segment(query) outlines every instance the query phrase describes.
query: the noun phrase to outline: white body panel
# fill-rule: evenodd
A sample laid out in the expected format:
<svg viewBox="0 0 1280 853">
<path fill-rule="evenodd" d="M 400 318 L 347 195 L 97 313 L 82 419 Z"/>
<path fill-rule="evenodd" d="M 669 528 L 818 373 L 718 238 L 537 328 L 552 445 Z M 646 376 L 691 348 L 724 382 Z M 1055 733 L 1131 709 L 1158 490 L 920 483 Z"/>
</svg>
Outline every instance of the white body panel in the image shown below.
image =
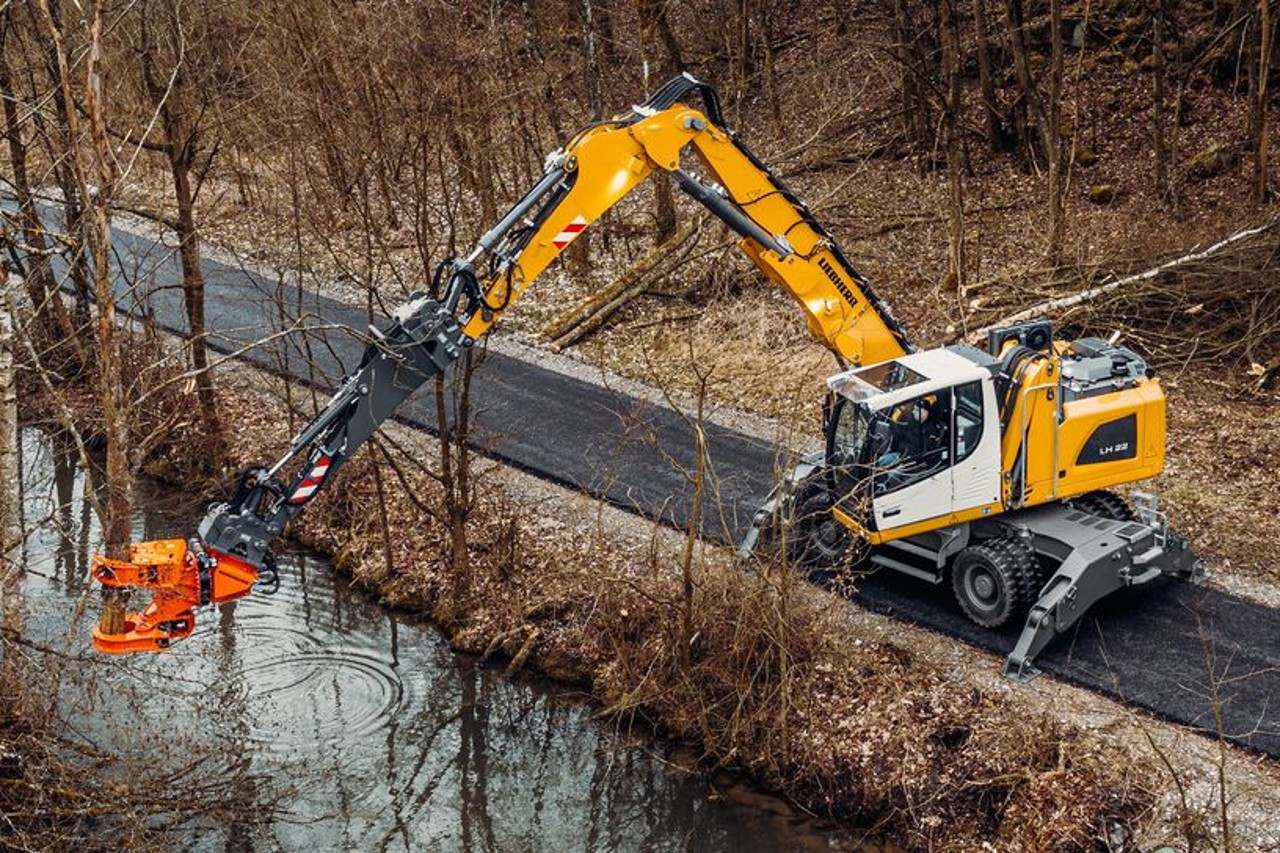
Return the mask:
<svg viewBox="0 0 1280 853">
<path fill-rule="evenodd" d="M 976 449 L 952 468 L 952 511 L 959 511 L 999 502 L 1001 494 L 1001 444 L 1000 423 L 993 381 L 985 380 L 983 386 L 984 427 Z"/>
<path fill-rule="evenodd" d="M 1001 494 L 1001 433 L 995 389 L 991 372 L 955 352 L 940 349 L 910 354 L 894 361 L 915 373 L 915 381 L 882 390 L 869 382 L 877 380 L 873 369 L 864 368 L 836 376 L 828 382 L 834 390 L 879 412 L 888 412 L 905 405 L 910 406 L 923 397 L 946 397 L 952 420 L 948 428 L 949 458 L 957 461 L 922 480 L 874 496 L 872 506 L 877 529 L 884 531 L 950 515 L 956 512 L 997 503 Z M 959 425 L 960 411 L 956 388 L 968 386 L 967 425 L 981 424 L 980 434 Z M 977 415 L 976 401 L 972 396 L 974 382 L 981 388 L 981 420 Z M 965 443 L 977 441 L 971 448 Z"/>
<path fill-rule="evenodd" d="M 948 514 L 952 511 L 952 468 L 947 468 L 933 476 L 885 495 L 876 497 L 873 504 L 877 527 L 881 531 Z"/>
</svg>

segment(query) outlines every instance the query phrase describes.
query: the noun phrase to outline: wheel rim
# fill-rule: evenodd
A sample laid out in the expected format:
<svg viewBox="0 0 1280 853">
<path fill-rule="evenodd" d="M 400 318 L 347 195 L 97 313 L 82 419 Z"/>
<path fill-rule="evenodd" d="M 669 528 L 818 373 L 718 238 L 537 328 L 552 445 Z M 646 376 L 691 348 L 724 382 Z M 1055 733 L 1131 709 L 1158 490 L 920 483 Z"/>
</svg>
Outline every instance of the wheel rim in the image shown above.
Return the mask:
<svg viewBox="0 0 1280 853">
<path fill-rule="evenodd" d="M 812 539 L 817 554 L 827 560 L 835 561 L 841 557 L 844 549 L 844 534 L 843 527 L 831 517 L 819 523 Z"/>
<path fill-rule="evenodd" d="M 799 535 L 795 555 L 800 563 L 813 568 L 833 565 L 839 562 L 843 557 L 847 543 L 845 528 L 828 513 L 823 516 L 810 516 L 801 520 L 797 531 Z"/>
<path fill-rule="evenodd" d="M 965 568 L 962 587 L 970 603 L 975 609 L 984 613 L 993 613 L 999 610 L 1004 597 L 1002 588 L 994 572 L 984 565 L 972 564 Z"/>
</svg>

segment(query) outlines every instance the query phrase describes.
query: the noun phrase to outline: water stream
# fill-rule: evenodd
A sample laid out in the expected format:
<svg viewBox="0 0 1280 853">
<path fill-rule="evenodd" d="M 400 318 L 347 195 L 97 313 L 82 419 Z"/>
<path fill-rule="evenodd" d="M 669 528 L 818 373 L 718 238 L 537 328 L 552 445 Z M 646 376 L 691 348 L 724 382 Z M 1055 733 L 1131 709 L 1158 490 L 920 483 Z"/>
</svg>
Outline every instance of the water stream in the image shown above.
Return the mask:
<svg viewBox="0 0 1280 853">
<path fill-rule="evenodd" d="M 452 651 L 429 626 L 387 611 L 346 586 L 324 560 L 306 552 L 286 555 L 281 592 L 199 612 L 195 635 L 168 654 L 108 658 L 86 652 L 98 597 L 87 589 L 88 560 L 99 538 L 82 479 L 66 446 L 43 432 L 28 428 L 23 433 L 25 523 L 41 525 L 26 543 L 26 632 L 34 642 L 75 653 L 59 680 L 59 712 L 73 738 L 150 763 L 189 768 L 175 785 L 216 779 L 251 801 L 256 794 L 282 798 L 267 821 L 193 828 L 186 835 L 186 849 L 205 851 L 456 850 L 524 851 L 805 850 L 853 849 L 853 844 L 774 801 L 675 768 L 642 738 L 630 739 L 593 718 L 590 704 L 532 679 L 512 680 Z M 141 499 L 135 534 L 145 539 L 184 531 L 201 509 L 153 491 Z"/>
</svg>

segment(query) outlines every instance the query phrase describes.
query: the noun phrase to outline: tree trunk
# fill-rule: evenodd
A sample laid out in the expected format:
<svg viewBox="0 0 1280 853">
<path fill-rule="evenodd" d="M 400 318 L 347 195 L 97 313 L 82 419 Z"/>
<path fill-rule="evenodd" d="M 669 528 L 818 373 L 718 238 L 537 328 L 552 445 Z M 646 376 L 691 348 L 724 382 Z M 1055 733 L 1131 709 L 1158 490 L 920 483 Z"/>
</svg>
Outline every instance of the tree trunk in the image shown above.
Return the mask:
<svg viewBox="0 0 1280 853">
<path fill-rule="evenodd" d="M 964 198 L 963 175 L 965 168 L 961 137 L 958 129 L 959 119 L 963 112 L 959 20 L 956 0 L 944 0 L 940 3 L 944 78 L 946 83 L 945 110 L 943 118 L 949 188 L 948 220 L 949 224 L 949 253 L 948 288 L 963 296 L 967 289 L 966 273 L 967 267 L 964 215 Z"/>
<path fill-rule="evenodd" d="M 449 420 L 450 383 L 443 374 L 436 378 L 437 411 L 441 470 L 440 480 L 443 490 L 443 514 L 449 539 L 450 593 L 438 603 L 436 617 L 445 626 L 455 626 L 465 614 L 472 588 L 469 554 L 469 523 L 473 502 L 470 462 L 469 431 L 470 387 L 474 370 L 474 350 L 467 350 L 462 357 L 458 372 L 451 377 L 458 394 L 453 422 Z"/>
<path fill-rule="evenodd" d="M 924 99 L 921 95 L 916 75 L 915 54 L 911 44 L 916 36 L 907 0 L 894 0 L 894 50 L 898 61 L 900 80 L 900 97 L 903 133 L 910 142 L 916 143 L 925 138 L 930 124 Z"/>
<path fill-rule="evenodd" d="M 5 126 L 4 131 L 13 175 L 12 179 L 24 241 L 29 248 L 24 282 L 28 297 L 35 311 L 33 326 L 40 339 L 36 349 L 53 352 L 55 369 L 66 375 L 76 375 L 86 366 L 84 350 L 71 317 L 59 293 L 44 232 L 30 187 L 27 165 L 27 149 L 17 108 L 18 100 L 8 59 L 8 35 L 13 25 L 12 8 L 7 6 L 0 15 L 0 99 L 3 103 Z M 13 269 L 12 274 L 21 275 L 24 271 Z"/>
<path fill-rule="evenodd" d="M 17 386 L 14 366 L 16 346 L 14 313 L 18 302 L 16 295 L 22 284 L 17 275 L 10 272 L 7 257 L 0 257 L 0 281 L 4 281 L 3 292 L 0 296 L 0 628 L 8 635 L 20 636 L 23 630 L 22 575 L 21 461 L 18 437 Z M 6 652 L 0 672 L 0 687 L 9 687 L 18 674 L 13 656 Z"/>
<path fill-rule="evenodd" d="M 705 376 L 701 375 L 695 417 L 693 424 L 695 439 L 695 461 L 691 484 L 693 490 L 690 523 L 686 532 L 681 558 L 682 587 L 681 600 L 681 626 L 677 659 L 686 676 L 690 674 L 692 666 L 692 648 L 694 640 L 695 581 L 694 576 L 694 556 L 700 527 L 706 482 L 707 443 L 704 427 L 707 384 Z"/>
<path fill-rule="evenodd" d="M 1010 35 L 1010 42 L 1018 84 L 1022 94 L 1020 101 L 1024 113 L 1039 126 L 1039 142 L 1041 153 L 1048 159 L 1050 146 L 1047 114 L 1031 71 L 1026 43 L 1025 28 L 1022 0 L 1006 0 L 1006 14 Z M 1031 141 L 1026 138 L 1027 131 L 1026 126 L 1019 128 L 1019 138 L 1023 143 Z"/>
<path fill-rule="evenodd" d="M 213 438 L 215 447 L 205 456 L 214 462 L 222 456 L 221 436 L 222 425 L 218 412 L 212 377 L 209 369 L 205 315 L 205 284 L 202 271 L 199 237 L 194 215 L 194 196 L 191 185 L 191 166 L 184 152 L 187 148 L 171 136 L 169 140 L 171 173 L 174 181 L 177 210 L 176 226 L 183 279 L 184 305 L 188 324 L 187 339 L 191 367 L 196 373 L 195 385 L 205 434 Z"/>
<path fill-rule="evenodd" d="M 593 5 L 592 0 L 581 0 L 583 20 L 583 34 L 586 57 L 586 89 L 590 94 L 592 121 L 600 121 L 603 117 L 603 95 L 601 73 L 598 56 Z"/>
<path fill-rule="evenodd" d="M 101 71 L 102 1 L 92 4 L 91 42 L 86 103 L 93 149 L 93 160 L 97 174 L 97 192 L 93 202 L 91 240 L 95 300 L 98 306 L 100 400 L 106 441 L 106 518 L 103 522 L 106 556 L 117 559 L 128 559 L 132 534 L 131 468 L 128 457 L 130 433 L 126 407 L 120 349 L 116 342 L 114 288 L 110 266 L 111 249 L 110 212 L 115 179 L 102 105 L 103 87 Z M 128 593 L 104 588 L 106 631 L 116 633 L 123 631 L 124 606 Z M 111 630 L 117 620 L 121 623 L 116 631 Z"/>
<path fill-rule="evenodd" d="M 87 232 L 88 254 L 92 262 L 94 294 L 98 309 L 98 394 L 106 443 L 106 503 L 102 522 L 105 556 L 115 559 L 128 559 L 132 525 L 131 470 L 128 458 L 130 440 L 119 348 L 115 340 L 116 324 L 113 282 L 110 266 L 111 248 L 110 210 L 115 177 L 103 110 L 102 49 L 102 0 L 94 0 L 89 11 L 90 42 L 87 63 L 85 109 L 92 143 L 84 152 L 75 144 L 64 153 L 71 166 L 77 195 L 91 205 L 92 220 Z M 72 102 L 69 61 L 60 29 L 55 22 L 49 0 L 40 0 L 43 16 L 53 48 L 56 84 L 65 102 Z M 123 632 L 127 592 L 104 587 L 101 629 L 109 633 Z M 81 138 L 77 112 L 67 112 L 68 138 L 77 143 Z M 86 163 L 95 169 L 96 191 L 89 197 Z"/>
<path fill-rule="evenodd" d="M 172 61 L 174 68 L 158 68 L 160 50 L 152 27 L 152 19 L 162 19 L 167 26 L 175 45 L 186 41 L 181 6 L 163 3 L 141 9 L 141 31 L 142 47 L 139 58 L 146 94 L 160 118 L 165 141 L 159 146 L 165 154 L 173 183 L 177 215 L 173 224 L 178 240 L 183 283 L 183 300 L 188 327 L 185 341 L 188 353 L 188 365 L 195 373 L 195 384 L 200 415 L 212 444 L 200 456 L 213 468 L 223 456 L 222 431 L 208 360 L 205 318 L 205 284 L 202 273 L 199 232 L 196 225 L 194 208 L 197 189 L 193 187 L 192 178 L 200 151 L 200 136 L 197 124 L 199 112 L 190 105 L 190 81 L 185 54 L 180 52 Z"/>
<path fill-rule="evenodd" d="M 1167 23 L 1168 0 L 1158 0 L 1153 22 L 1153 138 L 1156 160 L 1156 182 L 1157 196 L 1161 205 L 1168 205 L 1170 201 L 1169 168 L 1169 153 L 1165 135 L 1165 91 L 1166 75 L 1164 34 Z"/>
<path fill-rule="evenodd" d="M 1061 258 L 1064 226 L 1063 198 L 1065 182 L 1060 136 L 1062 111 L 1061 94 L 1063 75 L 1062 18 L 1061 0 L 1050 0 L 1051 48 L 1051 62 L 1050 85 L 1047 124 L 1043 132 L 1048 158 L 1048 190 L 1049 212 L 1048 235 L 1048 256 L 1051 264 L 1056 266 Z"/>
<path fill-rule="evenodd" d="M 1026 39 L 1022 0 L 1007 0 L 1006 9 L 1017 75 L 1022 92 L 1030 113 L 1039 128 L 1039 145 L 1048 167 L 1048 192 L 1047 255 L 1051 264 L 1057 264 L 1061 256 L 1063 224 L 1062 198 L 1064 185 L 1060 139 L 1061 107 L 1061 87 L 1063 72 L 1061 0 L 1050 0 L 1050 14 L 1051 62 L 1048 107 L 1041 97 L 1030 68 Z"/>
<path fill-rule="evenodd" d="M 58 0 L 40 0 L 46 29 L 49 72 L 53 86 L 52 96 L 58 139 L 46 139 L 57 182 L 62 195 L 65 228 L 74 245 L 83 248 L 87 243 L 84 205 L 89 202 L 82 196 L 85 186 L 77 163 L 78 119 L 68 106 L 73 100 L 70 88 L 68 61 L 63 40 L 60 10 Z M 86 328 L 90 324 L 91 306 L 88 260 L 82 249 L 74 253 L 68 260 L 69 271 L 75 294 L 75 327 Z"/>
<path fill-rule="evenodd" d="M 682 70 L 683 64 L 681 49 L 667 20 L 664 5 L 656 0 L 636 0 L 635 6 L 640 23 L 640 44 L 642 67 L 646 78 L 643 82 L 646 97 L 651 91 L 649 72 L 652 65 L 660 76 L 659 84 Z M 656 246 L 662 244 L 673 236 L 678 224 L 673 191 L 669 181 L 660 179 L 653 183 L 655 196 L 654 228 L 653 239 Z M 656 34 L 664 44 L 665 60 L 655 61 L 654 39 Z"/>
<path fill-rule="evenodd" d="M 1253 196 L 1255 204 L 1262 205 L 1268 201 L 1268 136 L 1267 103 L 1270 62 L 1274 32 L 1274 22 L 1269 0 L 1259 0 L 1259 51 L 1253 109 L 1254 153 Z"/>
<path fill-rule="evenodd" d="M 1007 148 L 1007 134 L 996 91 L 990 53 L 990 39 L 988 29 L 986 0 L 975 0 L 974 16 L 977 41 L 977 52 L 980 90 L 983 103 L 986 133 L 989 145 L 992 151 L 1001 151 Z"/>
</svg>

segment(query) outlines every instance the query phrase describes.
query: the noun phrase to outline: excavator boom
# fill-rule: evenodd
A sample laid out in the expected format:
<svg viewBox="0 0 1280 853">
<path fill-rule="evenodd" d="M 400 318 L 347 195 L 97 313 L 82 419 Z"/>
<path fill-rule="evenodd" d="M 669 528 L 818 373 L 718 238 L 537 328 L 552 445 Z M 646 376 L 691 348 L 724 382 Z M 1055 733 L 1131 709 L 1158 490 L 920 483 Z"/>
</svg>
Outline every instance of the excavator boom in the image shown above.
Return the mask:
<svg viewBox="0 0 1280 853">
<path fill-rule="evenodd" d="M 610 120 L 588 127 L 548 159 L 545 176 L 479 242 L 468 264 L 486 255 L 491 259 L 487 277 L 479 287 L 483 296 L 463 314 L 463 331 L 472 340 L 478 339 L 573 240 L 656 171 L 669 173 L 682 191 L 704 206 L 739 236 L 741 247 L 768 278 L 794 297 L 804 311 L 811 333 L 844 363 L 855 365 L 877 363 L 915 350 L 886 304 L 877 297 L 869 281 L 848 262 L 836 242 L 792 191 L 755 156 L 726 124 L 713 88 L 685 74 L 664 85 L 644 104 Z M 701 111 L 684 103 L 697 94 L 705 107 Z M 707 174 L 703 178 L 689 168 L 690 158 Z"/>
<path fill-rule="evenodd" d="M 728 128 L 713 88 L 686 74 L 665 83 L 649 100 L 612 119 L 588 126 L 547 159 L 543 177 L 481 238 L 469 256 L 447 261 L 435 272 L 432 294 L 416 293 L 395 312 L 389 329 L 374 334 L 358 367 L 342 381 L 328 406 L 298 435 L 275 465 L 245 473 L 232 500 L 212 506 L 193 537 L 135 544 L 129 561 L 95 558 L 94 575 L 105 587 L 153 589 L 154 600 L 135 614 L 106 613 L 94 633 L 95 648 L 110 653 L 163 650 L 192 631 L 196 607 L 236 599 L 279 583 L 270 543 L 413 391 L 440 373 L 485 334 L 574 239 L 655 172 L 667 172 L 682 190 L 737 233 L 743 251 L 803 308 L 810 332 L 846 366 L 880 362 L 915 350 L 889 310 L 806 207 Z M 701 99 L 701 110 L 687 104 L 693 95 Z"/>
</svg>

